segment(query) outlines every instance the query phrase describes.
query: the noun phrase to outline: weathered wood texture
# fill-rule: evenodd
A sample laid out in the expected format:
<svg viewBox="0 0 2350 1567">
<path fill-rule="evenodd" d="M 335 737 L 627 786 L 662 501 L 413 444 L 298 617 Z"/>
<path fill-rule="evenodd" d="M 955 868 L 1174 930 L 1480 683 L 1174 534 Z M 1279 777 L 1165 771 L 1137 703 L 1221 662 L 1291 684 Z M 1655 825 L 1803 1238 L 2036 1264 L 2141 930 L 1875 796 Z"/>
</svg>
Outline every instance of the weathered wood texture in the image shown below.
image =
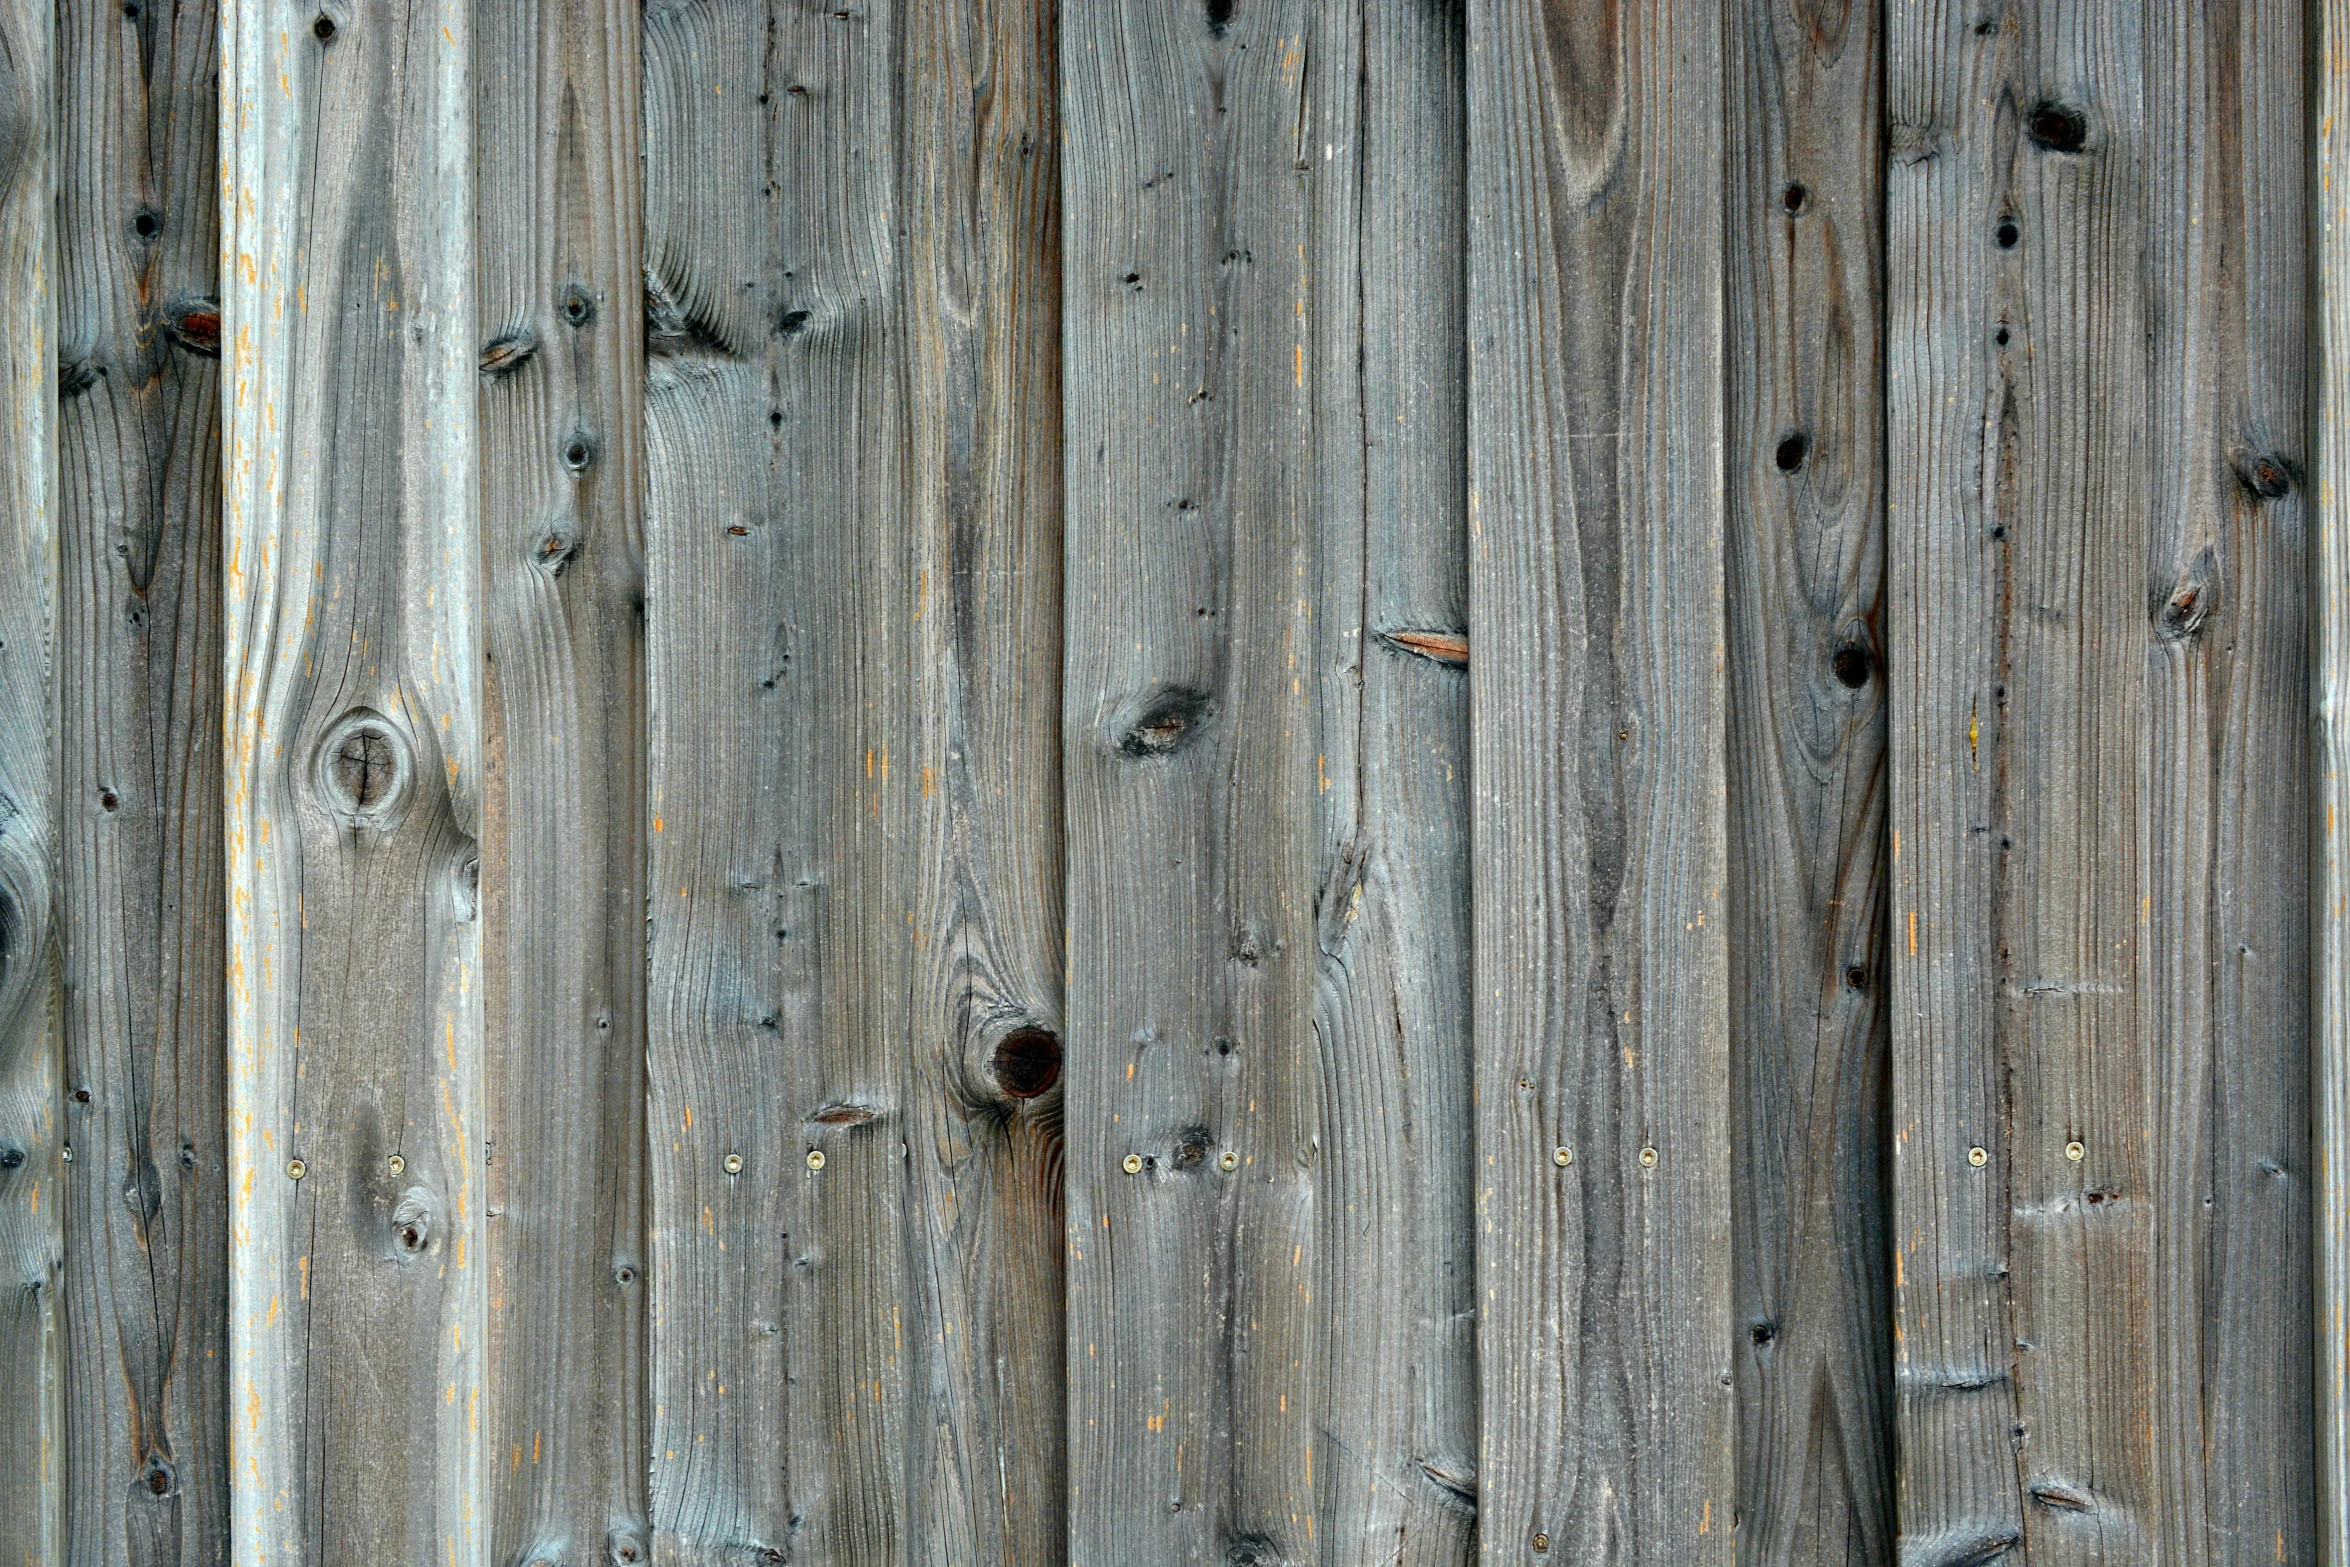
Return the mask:
<svg viewBox="0 0 2350 1567">
<path fill-rule="evenodd" d="M 2317 612 L 2312 616 L 2312 758 L 2319 805 L 2310 904 L 2315 969 L 2313 1062 L 2316 1286 L 2317 1484 L 2320 1516 L 2315 1558 L 2331 1567 L 2350 1561 L 2350 489 L 2340 479 L 2350 461 L 2350 0 L 2314 0 L 2316 179 L 2308 194 L 2318 263 L 2314 293 L 2318 358 L 2314 427 L 2317 530 L 2310 557 Z"/>
<path fill-rule="evenodd" d="M 33 1567 L 62 1559 L 65 1432 L 61 1395 L 65 1377 L 59 1297 L 63 1253 L 62 1076 L 55 940 L 51 655 L 57 588 L 53 476 L 57 370 L 53 356 L 53 6 L 46 0 L 0 0 L 0 579 L 8 588 L 0 597 L 0 1412 L 0 1554 Z"/>
<path fill-rule="evenodd" d="M 1728 1563 L 1734 1528 L 1724 671 L 1722 8 L 1697 0 L 1624 9 L 1478 0 L 1470 6 L 1469 456 L 1474 720 L 1476 1181 L 1483 1441 L 1479 1525 L 1485 1559 Z"/>
<path fill-rule="evenodd" d="M 1905 1553 L 1936 1562 L 2002 1549 L 2053 1563 L 2144 1552 L 2164 1561 L 2309 1560 L 2304 913 L 2261 892 L 2307 875 L 2302 759 L 2279 745 L 2303 693 L 2300 327 L 2305 265 L 2295 245 L 2260 238 L 2265 213 L 2296 209 L 2302 173 L 2298 4 L 2040 6 L 1995 21 L 1903 10 L 1889 31 L 1888 357 L 1891 617 L 1904 639 L 1893 679 L 1896 1218 Z"/>
<path fill-rule="evenodd" d="M 57 659 L 60 949 L 65 983 L 66 1134 L 76 1152 L 67 1187 L 69 1349 L 68 1554 L 75 1563 L 218 1564 L 227 1558 L 227 1158 L 223 1140 L 220 443 L 217 14 L 211 3 L 125 7 L 116 0 L 60 5 L 58 535 L 62 562 Z"/>
<path fill-rule="evenodd" d="M 1061 957 L 1056 731 L 1059 648 L 1056 165 L 1050 8 L 929 3 L 813 9 L 780 0 L 688 0 L 646 7 L 647 266 L 650 303 L 647 535 L 651 936 L 652 1526 L 660 1560 L 729 1563 L 754 1550 L 802 1561 L 1061 1560 L 1057 1175 Z"/>
<path fill-rule="evenodd" d="M 1890 1563 L 1895 1552 L 1894 1423 L 1885 1143 L 1889 1039 L 1884 944 L 1886 717 L 1880 668 L 1884 550 L 1882 323 L 1883 100 L 1877 11 L 1753 0 L 1734 9 L 1726 87 L 1733 150 L 1727 194 L 1728 537 L 1730 930 L 1740 1559 L 1758 1564 Z"/>
<path fill-rule="evenodd" d="M 1465 960 L 1466 639 L 1462 468 L 1462 20 L 1453 6 L 1168 6 L 1081 0 L 1065 7 L 1069 616 L 1065 732 L 1070 852 L 1069 1353 L 1073 1561 L 1463 1561 L 1475 1493 Z"/>
<path fill-rule="evenodd" d="M 484 785 L 481 889 L 487 1050 L 485 1233 L 490 1318 L 485 1421 L 491 1562 L 603 1561 L 621 1567 L 649 1560 L 646 1494 L 644 1155 L 643 317 L 639 58 L 642 8 L 616 0 L 486 0 L 473 9 L 482 557 Z"/>
<path fill-rule="evenodd" d="M 489 1515 L 480 1471 L 485 1317 L 481 964 L 477 896 L 481 747 L 469 6 L 428 0 L 340 0 L 313 10 L 239 3 L 223 29 L 224 245 L 232 376 L 224 401 L 231 1316 L 228 1339 L 236 1555 L 312 1563 L 485 1561 Z"/>
</svg>

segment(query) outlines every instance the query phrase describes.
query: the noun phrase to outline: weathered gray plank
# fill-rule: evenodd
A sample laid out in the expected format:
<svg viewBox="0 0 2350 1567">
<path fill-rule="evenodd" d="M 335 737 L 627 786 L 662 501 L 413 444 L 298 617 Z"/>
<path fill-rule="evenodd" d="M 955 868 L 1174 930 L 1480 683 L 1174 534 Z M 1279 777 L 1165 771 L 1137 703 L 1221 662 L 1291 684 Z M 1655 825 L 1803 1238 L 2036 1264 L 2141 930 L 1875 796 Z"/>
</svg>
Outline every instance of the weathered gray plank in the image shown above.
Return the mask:
<svg viewBox="0 0 2350 1567">
<path fill-rule="evenodd" d="M 645 53 L 650 331 L 647 539 L 650 793 L 653 1531 L 662 1561 L 733 1561 L 754 1550 L 810 1561 L 1059 1560 L 1057 1101 L 1046 1091 L 1060 1034 L 1057 779 L 1053 765 L 1059 609 L 1050 15 L 1021 5 L 822 8 L 723 0 L 647 7 Z"/>
<path fill-rule="evenodd" d="M 2311 878 L 2312 958 L 2314 965 L 2313 1109 L 2317 1314 L 2315 1353 L 2318 1527 L 2315 1558 L 2330 1565 L 2350 1561 L 2350 848 L 2350 625 L 2350 490 L 2334 477 L 2350 472 L 2350 0 L 2315 0 L 2316 179 L 2310 195 L 2317 252 L 2315 303 L 2318 359 L 2314 426 L 2317 525 L 2311 557 L 2314 584 L 2311 684 L 2317 865 Z"/>
<path fill-rule="evenodd" d="M 2148 168 L 2140 10 L 2054 2 L 1979 24 L 1971 15 L 1903 10 L 1889 18 L 1888 401 L 1890 623 L 1908 629 L 1893 675 L 1895 1171 L 1904 1552 L 1921 1561 L 1957 1561 L 2012 1548 L 2037 1561 L 2096 1560 L 2159 1529 L 2152 1364 L 2153 1078 L 2146 1030 L 2149 836 L 2147 302 L 2141 268 Z"/>
<path fill-rule="evenodd" d="M 56 594 L 56 546 L 52 496 L 57 367 L 53 359 L 54 269 L 52 155 L 54 7 L 45 0 L 0 0 L 0 576 L 10 587 L 0 598 L 0 1410 L 0 1550 L 27 1567 L 45 1567 L 62 1559 L 65 1433 L 58 1291 L 62 1252 L 61 1079 L 54 938 L 51 643 Z"/>
<path fill-rule="evenodd" d="M 1479 1521 L 1486 1558 L 1727 1563 L 1733 1535 L 1730 1142 L 1724 820 L 1722 8 L 1696 0 L 1630 8 L 1483 0 L 1470 7 L 1470 458 L 1476 905 L 1477 1228 L 1484 1453 Z"/>
<path fill-rule="evenodd" d="M 2308 257 L 2300 215 L 2310 166 L 2306 104 L 2307 18 L 2302 0 L 2220 0 L 2147 8 L 2144 102 L 2149 370 L 2146 711 L 2145 1004 L 2154 1101 L 2150 1146 L 2155 1493 L 2161 1510 L 2149 1555 L 2172 1563 L 2315 1562 L 2312 1370 L 2308 902 L 2276 891 L 2310 885 L 2309 753 L 2298 744 L 2308 693 Z"/>
<path fill-rule="evenodd" d="M 482 496 L 485 774 L 482 900 L 487 1028 L 486 1231 L 490 1310 L 486 1440 L 492 1503 L 487 1553 L 493 1562 L 648 1561 L 644 1220 L 644 814 L 642 600 L 643 318 L 639 60 L 642 7 L 617 0 L 497 0 L 474 9 Z"/>
<path fill-rule="evenodd" d="M 67 1189 L 69 1557 L 80 1563 L 219 1564 L 228 1554 L 226 1376 L 227 1160 L 223 1140 L 220 449 L 217 9 L 207 2 L 174 7 L 80 0 L 59 7 L 60 318 L 58 747 L 60 944 L 65 984 L 66 1134 L 77 1152 Z"/>
<path fill-rule="evenodd" d="M 1728 189 L 1727 590 L 1735 1189 L 1740 1558 L 1758 1564 L 1891 1563 L 1896 1529 L 1886 1105 L 1888 1032 L 1884 942 L 1886 716 L 1879 668 L 1884 559 L 1882 321 L 1883 108 L 1877 9 L 1750 0 L 1734 9 L 1726 80 L 1732 151 Z"/>
<path fill-rule="evenodd" d="M 1064 753 L 1070 793 L 1072 1039 L 1069 1160 L 1072 1561 L 1462 1561 L 1471 1547 L 1475 1488 L 1467 1007 L 1462 19 L 1456 6 L 1160 7 L 1090 0 L 1064 10 L 1063 87 L 1068 139 L 1069 634 Z"/>
<path fill-rule="evenodd" d="M 473 445 L 475 384 L 468 9 L 418 0 L 339 0 L 312 10 L 234 0 L 223 30 L 225 324 L 233 360 L 224 402 L 231 1309 L 232 1548 L 240 1560 L 479 1563 L 489 1535 L 479 1466 L 485 1290 L 477 838 L 481 761 L 476 608 L 480 524 Z"/>
</svg>

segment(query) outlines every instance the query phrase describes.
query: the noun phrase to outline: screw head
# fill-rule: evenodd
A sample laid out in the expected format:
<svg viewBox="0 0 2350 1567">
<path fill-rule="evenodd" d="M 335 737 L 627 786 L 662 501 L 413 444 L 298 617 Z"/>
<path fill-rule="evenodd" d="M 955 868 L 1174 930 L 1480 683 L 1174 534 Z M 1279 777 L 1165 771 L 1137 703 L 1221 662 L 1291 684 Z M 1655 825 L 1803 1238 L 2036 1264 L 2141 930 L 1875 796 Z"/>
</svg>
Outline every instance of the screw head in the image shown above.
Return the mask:
<svg viewBox="0 0 2350 1567">
<path fill-rule="evenodd" d="M 1552 1161 L 1555 1166 L 1562 1168 L 1572 1165 L 1574 1158 L 1572 1149 L 1564 1145 L 1554 1148 L 1552 1156 Z"/>
<path fill-rule="evenodd" d="M 740 1173 L 744 1165 L 743 1157 L 738 1153 L 728 1153 L 723 1159 L 723 1168 L 728 1175 L 736 1175 Z"/>
<path fill-rule="evenodd" d="M 819 1171 L 824 1168 L 826 1161 L 825 1153 L 820 1149 L 810 1149 L 806 1158 L 807 1167 L 812 1171 Z M 739 1168 L 739 1157 L 734 1157 L 733 1162 L 735 1167 Z"/>
<path fill-rule="evenodd" d="M 303 1160 L 296 1158 L 289 1161 L 286 1166 L 286 1173 L 289 1179 L 297 1181 L 303 1179 L 306 1173 L 306 1165 Z"/>
<path fill-rule="evenodd" d="M 70 1165 L 74 1160 L 74 1153 L 71 1144 L 66 1144 L 61 1147 L 61 1161 Z"/>
<path fill-rule="evenodd" d="M 396 1176 L 402 1175 L 405 1170 L 405 1162 L 404 1157 L 398 1154 L 391 1154 L 387 1161 L 387 1167 L 391 1175 Z"/>
<path fill-rule="evenodd" d="M 1538 1553 L 1546 1553 L 1549 1547 L 1550 1539 L 1547 1533 L 1538 1532 L 1532 1538 L 1532 1549 Z"/>
<path fill-rule="evenodd" d="M 1235 1151 L 1227 1150 L 1220 1155 L 1218 1163 L 1221 1170 L 1228 1173 L 1237 1169 L 1239 1165 L 1239 1157 Z"/>
<path fill-rule="evenodd" d="M 1142 1157 L 1137 1153 L 1130 1153 L 1124 1157 L 1122 1166 L 1125 1172 L 1131 1175 L 1139 1173 L 1143 1166 Z"/>
<path fill-rule="evenodd" d="M 1654 1168 L 1658 1161 L 1658 1152 L 1652 1145 L 1641 1148 L 1639 1155 L 1639 1162 L 1645 1168 Z"/>
<path fill-rule="evenodd" d="M 1980 1168 L 1985 1165 L 1988 1159 L 1987 1150 L 1979 1145 L 1970 1148 L 1967 1155 L 1968 1163 L 1972 1166 Z"/>
<path fill-rule="evenodd" d="M 2080 1141 L 2070 1141 L 2065 1148 L 2065 1156 L 2068 1161 L 2078 1163 L 2085 1158 L 2085 1147 Z"/>
</svg>

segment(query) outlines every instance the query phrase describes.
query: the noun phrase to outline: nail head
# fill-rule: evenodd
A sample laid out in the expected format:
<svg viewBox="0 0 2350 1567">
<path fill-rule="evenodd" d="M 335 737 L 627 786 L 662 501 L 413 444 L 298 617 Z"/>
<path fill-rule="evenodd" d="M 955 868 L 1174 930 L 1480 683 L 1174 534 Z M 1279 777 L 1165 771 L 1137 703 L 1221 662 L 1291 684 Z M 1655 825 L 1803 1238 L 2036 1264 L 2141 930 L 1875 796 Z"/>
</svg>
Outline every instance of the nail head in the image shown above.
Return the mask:
<svg viewBox="0 0 2350 1567">
<path fill-rule="evenodd" d="M 1654 1168 L 1658 1161 L 1658 1154 L 1656 1149 L 1651 1145 L 1640 1150 L 1639 1161 L 1644 1168 Z"/>
<path fill-rule="evenodd" d="M 1563 1168 L 1572 1165 L 1574 1156 L 1572 1149 L 1565 1146 L 1559 1146 L 1553 1150 L 1552 1159 L 1554 1165 Z"/>
<path fill-rule="evenodd" d="M 724 1157 L 723 1164 L 725 1172 L 730 1175 L 735 1175 L 741 1172 L 744 1162 L 742 1156 L 738 1153 L 729 1153 Z"/>
<path fill-rule="evenodd" d="M 1988 1157 L 1987 1150 L 1980 1146 L 1970 1147 L 1967 1157 L 1970 1165 L 1976 1167 L 1982 1167 L 1987 1163 Z"/>
<path fill-rule="evenodd" d="M 306 1165 L 303 1160 L 296 1158 L 289 1161 L 286 1167 L 286 1173 L 289 1179 L 297 1181 L 303 1179 L 306 1173 Z"/>
<path fill-rule="evenodd" d="M 1228 1173 L 1237 1169 L 1239 1164 L 1239 1157 L 1236 1152 L 1228 1150 L 1219 1155 L 1219 1168 Z"/>
<path fill-rule="evenodd" d="M 2085 1158 L 2085 1147 L 2080 1141 L 2070 1141 L 2065 1148 L 2065 1156 L 2068 1161 L 2079 1163 Z"/>
<path fill-rule="evenodd" d="M 404 1173 L 405 1169 L 404 1157 L 398 1154 L 392 1154 L 387 1161 L 387 1166 L 390 1174 L 398 1176 Z"/>
<path fill-rule="evenodd" d="M 826 1161 L 826 1157 L 822 1149 L 810 1149 L 807 1156 L 807 1167 L 813 1172 L 824 1168 Z M 739 1169 L 739 1156 L 733 1161 Z"/>
<path fill-rule="evenodd" d="M 1144 1165 L 1141 1156 L 1136 1153 L 1130 1153 L 1124 1157 L 1122 1168 L 1130 1175 L 1139 1173 Z"/>
</svg>

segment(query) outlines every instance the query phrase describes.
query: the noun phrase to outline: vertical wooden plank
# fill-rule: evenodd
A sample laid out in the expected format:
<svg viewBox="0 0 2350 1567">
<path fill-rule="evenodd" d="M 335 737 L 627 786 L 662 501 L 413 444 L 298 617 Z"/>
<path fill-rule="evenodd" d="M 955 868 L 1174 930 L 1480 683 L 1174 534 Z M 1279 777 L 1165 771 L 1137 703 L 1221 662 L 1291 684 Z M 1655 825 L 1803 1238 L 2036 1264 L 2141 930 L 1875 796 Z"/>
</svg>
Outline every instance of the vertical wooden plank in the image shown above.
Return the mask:
<svg viewBox="0 0 2350 1567">
<path fill-rule="evenodd" d="M 1994 20 L 1904 10 L 1891 19 L 1888 349 L 1891 621 L 1912 630 L 1893 677 L 1896 1175 L 1905 1552 L 1933 1561 L 2018 1548 L 2033 1560 L 2083 1561 L 2145 1546 L 2164 1525 L 2153 1372 L 2154 1088 L 2147 965 L 2153 857 L 2181 847 L 2154 841 L 2148 668 L 2149 320 L 2143 266 L 2149 178 L 2143 13 L 2050 0 Z"/>
<path fill-rule="evenodd" d="M 1483 1432 L 1480 1531 L 1487 1561 L 1729 1562 L 1734 1524 L 1723 670 L 1722 7 L 1700 0 L 1631 8 L 1482 0 L 1470 7 L 1470 456 L 1476 922 L 1477 1227 Z"/>
<path fill-rule="evenodd" d="M 642 510 L 643 376 L 640 7 L 617 0 L 500 0 L 475 8 L 476 259 L 485 624 L 483 918 L 488 1054 L 486 1215 L 491 1368 L 485 1438 L 492 1489 L 489 1559 L 519 1564 L 593 1558 L 624 1567 L 649 1560 L 645 1386 Z"/>
<path fill-rule="evenodd" d="M 914 1336 L 906 1462 L 915 1559 L 1065 1567 L 1068 1514 L 1061 1167 L 1065 890 L 1060 752 L 1062 632 L 1061 197 L 1056 0 L 922 0 L 907 11 L 903 71 L 906 366 L 916 708 L 910 717 L 915 951 L 906 1092 Z"/>
<path fill-rule="evenodd" d="M 645 8 L 648 324 L 647 660 L 649 691 L 653 1545 L 662 1561 L 728 1561 L 763 1550 L 803 1561 L 1061 1560 L 1057 1178 L 1061 958 L 1057 770 L 1059 448 L 1052 8 L 1021 4 L 827 7 L 691 0 Z"/>
<path fill-rule="evenodd" d="M 2308 21 L 2302 0 L 2232 0 L 2148 9 L 2144 97 L 2149 373 L 2147 676 L 2146 1026 L 2152 1063 L 2153 1360 L 2158 1559 L 2186 1563 L 2315 1561 L 2311 1304 L 2308 903 L 2273 890 L 2310 885 L 2308 754 L 2290 741 L 2308 703 L 2307 413 L 2309 258 L 2300 221 L 2310 168 L 2306 102 Z"/>
<path fill-rule="evenodd" d="M 231 1264 L 232 1547 L 240 1560 L 481 1562 L 489 1534 L 479 1466 L 485 1291 L 477 836 L 481 761 L 476 607 L 479 540 L 475 465 L 469 7 L 450 0 L 231 0 L 222 34 L 225 318 L 233 359 L 224 399 Z"/>
<path fill-rule="evenodd" d="M 1304 1556 L 1327 1563 L 1465 1563 L 1474 1552 L 1477 1442 L 1469 954 L 1464 18 L 1459 4 L 1329 6 L 1308 36 L 1310 119 L 1305 151 L 1314 202 L 1306 291 L 1312 336 L 1308 372 L 1320 587 L 1313 609 L 1338 658 L 1301 671 L 1329 688 L 1333 716 L 1315 780 L 1334 850 L 1319 897 L 1314 1027 L 1322 1100 L 1315 1202 L 1321 1262 L 1314 1290 L 1321 1377 L 1314 1527 Z"/>
<path fill-rule="evenodd" d="M 2316 1401 L 2319 1525 L 2316 1558 L 2331 1567 L 2350 1562 L 2350 848 L 2350 605 L 2350 490 L 2340 477 L 2350 473 L 2350 0 L 2316 0 L 2316 179 L 2313 191 L 2318 345 L 2316 439 L 2317 535 L 2312 555 L 2315 597 L 2311 643 L 2318 866 L 2312 880 L 2315 1023 L 2312 1069 L 2317 1286 Z"/>
<path fill-rule="evenodd" d="M 1827 10 L 1775 0 L 1750 0 L 1734 8 L 1726 83 L 1733 149 L 1727 194 L 1729 767 L 1737 1349 L 1741 1558 L 1760 1564 L 1891 1561 L 1894 1553 L 1894 1415 L 1885 1116 L 1889 1044 L 1884 942 L 1886 721 L 1879 650 L 1884 564 L 1882 321 L 1883 104 L 1878 8 L 1871 3 Z"/>
<path fill-rule="evenodd" d="M 54 7 L 45 0 L 0 0 L 0 571 L 12 589 L 0 598 L 0 1409 L 0 1550 L 28 1567 L 62 1560 L 65 1438 L 58 1291 L 62 1258 L 63 1158 L 56 957 L 54 952 L 51 651 L 56 592 L 56 546 L 52 496 L 56 394 L 52 155 Z"/>
<path fill-rule="evenodd" d="M 69 1552 L 75 1562 L 217 1564 L 228 1556 L 228 1475 L 223 1345 L 227 1323 L 227 1160 L 223 1140 L 221 737 L 217 12 L 211 3 L 148 7 L 87 0 L 61 7 L 60 180 L 59 754 L 61 955 L 66 982 L 68 1184 Z"/>
</svg>

